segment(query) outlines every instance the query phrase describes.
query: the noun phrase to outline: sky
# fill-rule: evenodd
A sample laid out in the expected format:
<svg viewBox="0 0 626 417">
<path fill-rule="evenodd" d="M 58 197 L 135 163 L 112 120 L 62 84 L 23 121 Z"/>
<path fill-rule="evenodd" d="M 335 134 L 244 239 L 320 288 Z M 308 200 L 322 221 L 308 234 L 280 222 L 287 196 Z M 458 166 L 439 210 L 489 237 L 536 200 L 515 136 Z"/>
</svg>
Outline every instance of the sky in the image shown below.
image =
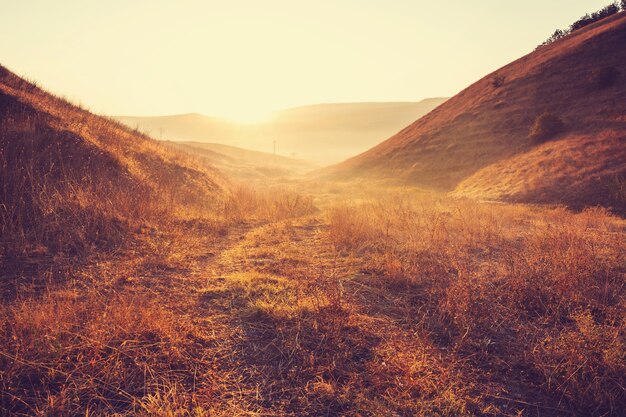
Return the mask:
<svg viewBox="0 0 626 417">
<path fill-rule="evenodd" d="M 273 110 L 314 103 L 380 101 L 416 101 L 424 98 L 451 96 L 494 70 L 530 52 L 557 28 L 564 28 L 579 17 L 607 5 L 611 0 L 459 0 L 437 1 L 407 0 L 185 0 L 171 1 L 149 0 L 0 0 L 0 64 L 52 91 L 101 114 L 142 116 L 188 113 L 194 112 L 244 121 L 260 119 Z"/>
</svg>

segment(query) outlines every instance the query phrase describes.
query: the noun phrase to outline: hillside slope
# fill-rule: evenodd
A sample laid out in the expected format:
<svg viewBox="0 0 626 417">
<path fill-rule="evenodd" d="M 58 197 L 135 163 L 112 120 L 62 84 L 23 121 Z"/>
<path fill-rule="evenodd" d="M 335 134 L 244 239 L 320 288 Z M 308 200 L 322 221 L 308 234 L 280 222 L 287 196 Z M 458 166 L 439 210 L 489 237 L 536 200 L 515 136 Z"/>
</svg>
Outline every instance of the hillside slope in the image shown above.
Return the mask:
<svg viewBox="0 0 626 417">
<path fill-rule="evenodd" d="M 620 13 L 578 31 L 552 44 L 545 46 L 483 78 L 386 141 L 366 152 L 324 171 L 326 176 L 343 177 L 360 176 L 372 178 L 387 178 L 479 197 L 530 202 L 556 202 L 576 205 L 601 204 L 624 208 L 624 179 L 626 175 L 626 61 L 626 13 Z M 529 134 L 538 116 L 546 113 L 559 117 L 565 128 L 549 140 L 540 142 Z"/>
<path fill-rule="evenodd" d="M 81 251 L 89 247 L 115 244 L 131 229 L 150 219 L 157 223 L 164 223 L 170 214 L 196 209 L 203 210 L 218 206 L 227 184 L 218 172 L 168 150 L 156 141 L 118 123 L 90 113 L 47 93 L 0 66 L 0 204 L 0 260 L 35 251 L 49 253 Z"/>
<path fill-rule="evenodd" d="M 309 162 L 263 152 L 255 151 L 222 144 L 197 142 L 179 142 L 169 141 L 168 145 L 176 149 L 184 151 L 217 168 L 222 172 L 233 178 L 244 179 L 262 179 L 294 176 L 304 174 L 319 167 Z"/>
<path fill-rule="evenodd" d="M 133 117 L 121 116 L 115 118 L 132 128 L 137 128 L 150 134 L 154 137 L 171 140 L 218 143 L 271 153 L 275 142 L 277 154 L 312 161 L 321 164 L 335 163 L 370 148 L 378 143 L 381 138 L 387 137 L 444 102 L 445 98 L 433 98 L 415 102 L 361 103 L 340 103 L 320 104 L 298 107 L 275 112 L 269 121 L 250 124 L 240 124 L 223 119 L 196 114 L 190 114 L 156 117 Z"/>
</svg>

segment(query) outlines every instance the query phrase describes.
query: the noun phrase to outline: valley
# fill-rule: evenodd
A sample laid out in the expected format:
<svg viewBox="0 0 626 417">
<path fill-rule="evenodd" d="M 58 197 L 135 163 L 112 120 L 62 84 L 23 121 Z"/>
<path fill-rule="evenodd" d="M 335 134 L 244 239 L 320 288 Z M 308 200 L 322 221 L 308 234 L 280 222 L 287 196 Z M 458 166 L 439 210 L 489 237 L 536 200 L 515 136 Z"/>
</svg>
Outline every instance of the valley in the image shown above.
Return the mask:
<svg viewBox="0 0 626 417">
<path fill-rule="evenodd" d="M 114 118 L 134 129 L 137 129 L 154 137 L 174 141 L 189 141 L 201 143 L 205 142 L 239 147 L 272 154 L 275 150 L 279 156 L 309 161 L 318 166 L 336 163 L 366 150 L 380 142 L 381 138 L 387 138 L 408 124 L 426 114 L 445 101 L 445 98 L 429 98 L 416 102 L 327 103 L 289 108 L 271 113 L 266 120 L 250 123 L 243 123 L 221 118 L 195 114 L 149 117 L 137 117 L 121 116 Z"/>
<path fill-rule="evenodd" d="M 289 194 L 272 202 L 265 200 L 221 229 L 199 221 L 140 236 L 141 243 L 111 254 L 96 255 L 87 267 L 65 265 L 72 273 L 56 273 L 43 287 L 21 281 L 17 297 L 1 310 L 6 326 L 3 342 L 3 405 L 16 412 L 31 413 L 36 406 L 48 413 L 124 413 L 154 415 L 434 415 L 569 415 L 573 409 L 588 410 L 621 402 L 617 381 L 623 373 L 618 364 L 623 351 L 618 332 L 626 222 L 598 208 L 574 214 L 563 209 L 481 203 L 417 189 L 390 189 L 351 183 L 321 184 L 299 182 L 297 187 L 312 204 L 294 216 Z M 591 314 L 605 317 L 603 324 L 591 321 Z M 247 200 L 242 191 L 237 204 Z"/>
<path fill-rule="evenodd" d="M 530 53 L 481 78 L 449 99 L 433 98 L 420 101 L 341 102 L 286 108 L 264 122 L 244 123 L 192 113 L 145 117 L 105 116 L 52 92 L 0 65 L 0 415 L 52 417 L 76 416 L 163 417 L 291 416 L 618 417 L 626 410 L 626 48 L 626 3 L 614 3 L 559 30 Z M 253 96 L 249 77 L 221 78 L 212 91 L 228 106 L 243 91 L 248 111 L 256 101 L 292 92 L 285 75 L 272 94 Z M 175 88 L 169 99 L 217 100 L 197 93 L 204 85 L 183 83 L 196 69 L 181 62 L 169 84 L 159 84 L 159 93 Z M 218 66 L 220 53 L 237 75 L 238 38 L 232 36 L 210 50 L 211 66 Z M 358 49 L 343 48 L 337 58 L 358 56 L 378 44 L 372 36 Z M 159 70 L 142 73 L 151 83 L 168 73 L 164 60 Z M 245 62 L 262 73 L 270 58 L 255 54 L 258 62 Z M 336 61 L 307 74 L 342 70 Z M 242 38 L 246 44 L 270 31 L 266 27 Z M 139 55 L 151 56 L 169 45 L 161 42 Z M 202 9 L 215 25 L 227 17 Z M 293 47 L 281 67 L 297 64 Z M 298 88 L 315 80 L 298 74 Z M 394 88 L 394 76 L 384 86 Z M 137 100 L 130 88 L 128 101 Z"/>
</svg>

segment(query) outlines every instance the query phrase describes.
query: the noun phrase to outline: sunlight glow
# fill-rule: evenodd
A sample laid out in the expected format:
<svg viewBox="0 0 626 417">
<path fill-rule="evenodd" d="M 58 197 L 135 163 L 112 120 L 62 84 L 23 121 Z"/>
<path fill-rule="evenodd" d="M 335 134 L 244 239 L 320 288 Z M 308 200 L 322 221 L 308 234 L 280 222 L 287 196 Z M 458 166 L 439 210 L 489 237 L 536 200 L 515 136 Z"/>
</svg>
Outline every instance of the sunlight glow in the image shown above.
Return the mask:
<svg viewBox="0 0 626 417">
<path fill-rule="evenodd" d="M 111 115 L 167 115 L 193 112 L 248 122 L 264 120 L 270 110 L 317 103 L 374 101 L 416 101 L 424 98 L 451 96 L 491 71 L 532 50 L 558 27 L 563 27 L 581 15 L 606 4 L 607 0 L 531 0 L 527 2 L 496 2 L 489 0 L 436 2 L 432 1 L 342 1 L 296 2 L 288 0 L 241 0 L 131 1 L 113 0 L 105 2 L 10 0 L 3 4 L 0 21 L 0 51 L 1 63 L 18 74 L 37 81 L 53 92 L 84 103 L 93 111 Z"/>
<path fill-rule="evenodd" d="M 271 122 L 273 117 L 273 113 L 269 112 L 259 111 L 255 109 L 250 109 L 242 108 L 240 109 L 234 109 L 228 113 L 224 113 L 216 115 L 217 117 L 229 122 L 244 125 L 249 125 L 266 123 Z"/>
</svg>

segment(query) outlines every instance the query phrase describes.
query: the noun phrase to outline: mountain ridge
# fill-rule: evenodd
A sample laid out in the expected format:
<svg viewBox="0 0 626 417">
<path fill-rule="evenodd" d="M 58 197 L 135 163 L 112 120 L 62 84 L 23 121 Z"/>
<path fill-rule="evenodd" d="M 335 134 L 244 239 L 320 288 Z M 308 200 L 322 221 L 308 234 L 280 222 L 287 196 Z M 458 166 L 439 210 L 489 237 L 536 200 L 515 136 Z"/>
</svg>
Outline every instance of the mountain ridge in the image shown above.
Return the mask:
<svg viewBox="0 0 626 417">
<path fill-rule="evenodd" d="M 415 102 L 324 103 L 302 106 L 276 111 L 268 121 L 255 123 L 238 123 L 222 118 L 190 113 L 179 115 L 140 117 L 118 116 L 114 118 L 130 127 L 145 131 L 155 137 L 168 140 L 216 143 L 269 153 L 273 153 L 275 141 L 277 154 L 290 157 L 312 161 L 319 165 L 325 165 L 343 160 L 376 144 L 380 139 L 396 132 L 404 126 L 444 102 L 446 98 L 431 98 Z"/>
</svg>

